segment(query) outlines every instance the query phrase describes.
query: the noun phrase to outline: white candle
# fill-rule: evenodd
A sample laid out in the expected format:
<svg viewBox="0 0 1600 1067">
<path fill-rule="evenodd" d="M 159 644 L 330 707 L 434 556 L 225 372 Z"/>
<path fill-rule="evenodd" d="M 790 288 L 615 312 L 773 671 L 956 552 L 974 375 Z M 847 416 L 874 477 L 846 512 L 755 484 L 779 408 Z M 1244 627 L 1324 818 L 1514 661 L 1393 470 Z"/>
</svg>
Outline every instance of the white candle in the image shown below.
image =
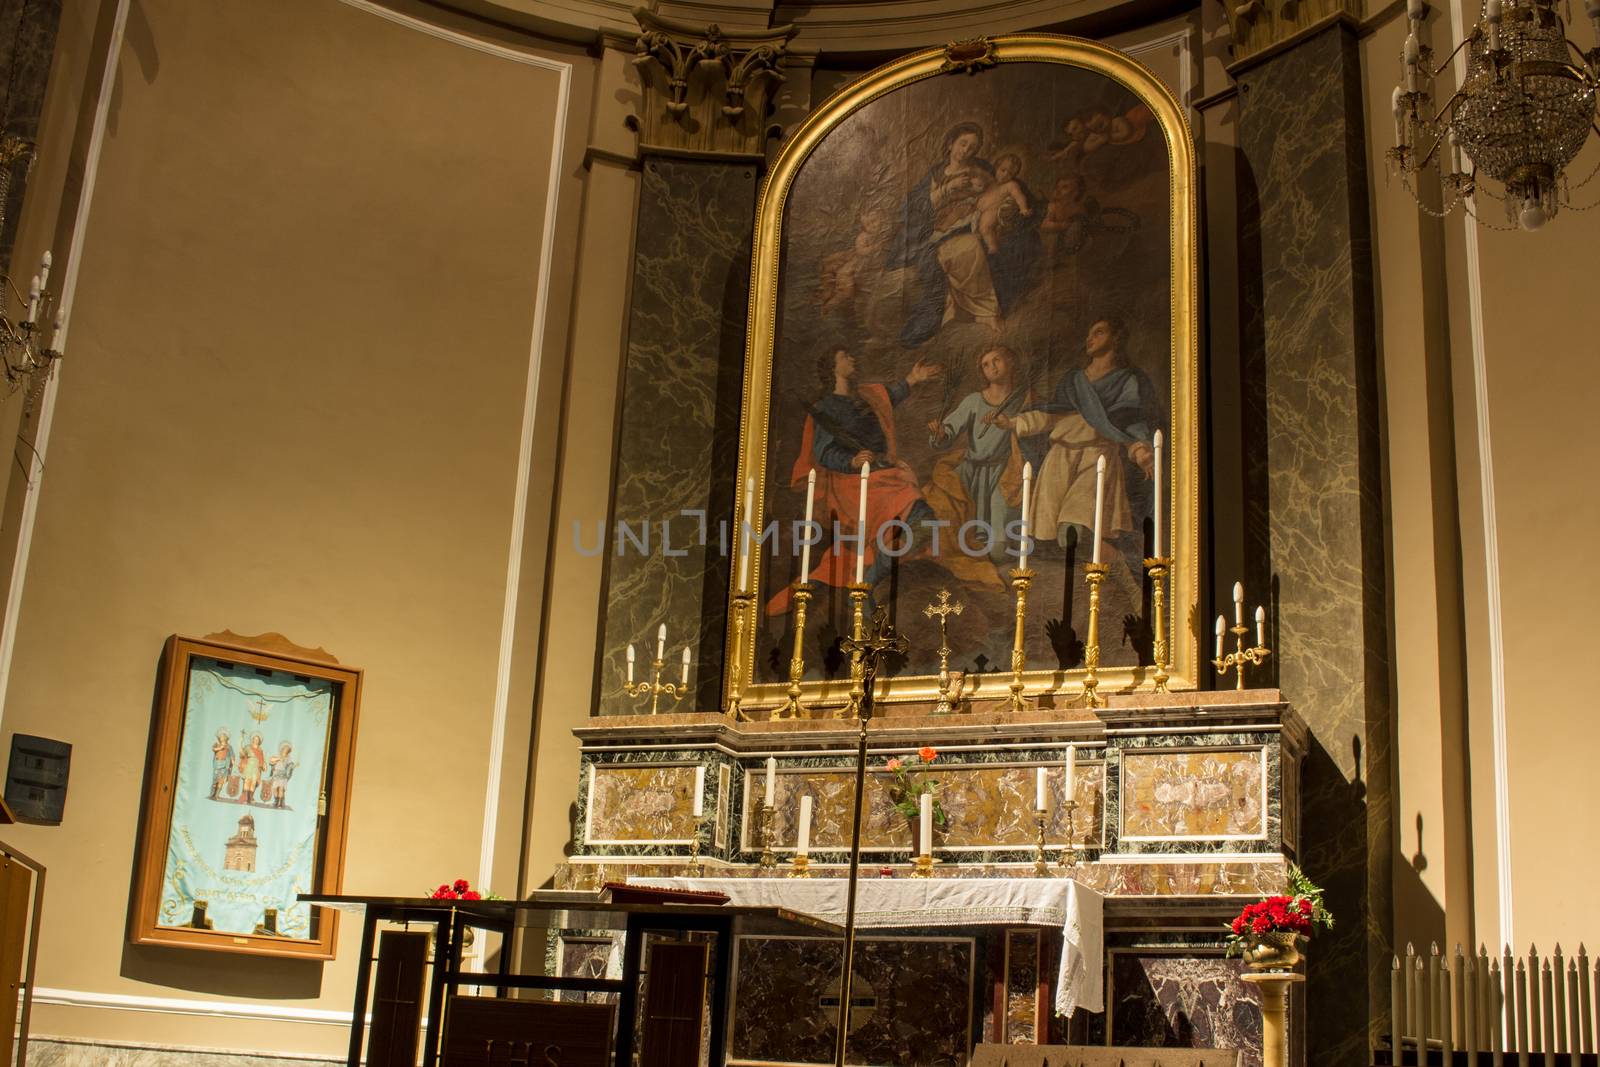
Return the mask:
<svg viewBox="0 0 1600 1067">
<path fill-rule="evenodd" d="M 739 564 L 738 591 L 743 592 L 749 591 L 749 570 L 750 542 L 753 520 L 754 478 L 748 478 L 746 484 L 743 505 L 738 534 Z"/>
<path fill-rule="evenodd" d="M 802 536 L 802 556 L 800 572 L 802 581 L 809 580 L 810 570 L 810 555 L 811 543 L 810 532 L 814 509 L 814 499 L 816 483 L 816 471 L 814 467 L 808 474 L 805 511 L 805 523 Z"/>
<path fill-rule="evenodd" d="M 1065 773 L 1064 800 L 1069 801 L 1075 800 L 1076 755 L 1076 743 L 1069 743 L 1066 747 L 1064 762 Z"/>
<path fill-rule="evenodd" d="M 1092 562 L 1098 565 L 1101 561 L 1101 543 L 1106 460 L 1103 454 L 1098 457 L 1096 465 L 1096 477 L 1093 540 Z"/>
<path fill-rule="evenodd" d="M 1046 769 L 1039 766 L 1036 770 L 1036 811 L 1042 813 L 1047 810 L 1046 777 Z"/>
<path fill-rule="evenodd" d="M 1488 23 L 1488 47 L 1490 51 L 1497 51 L 1499 47 L 1499 30 L 1502 19 L 1502 5 L 1501 0 L 1487 0 L 1486 11 L 1486 16 Z"/>
<path fill-rule="evenodd" d="M 49 348 L 59 355 L 63 352 L 63 336 L 65 325 L 65 313 L 63 309 L 58 309 L 54 321 L 54 331 Z"/>
<path fill-rule="evenodd" d="M 1032 467 L 1030 462 L 1024 465 L 1022 477 L 1020 549 L 1019 562 L 1019 569 L 1026 569 L 1028 557 L 1029 523 L 1031 495 Z"/>
<path fill-rule="evenodd" d="M 766 774 L 764 796 L 764 805 L 769 808 L 774 806 L 775 800 L 775 787 L 776 761 L 775 757 L 768 757 L 766 761 Z"/>
<path fill-rule="evenodd" d="M 633 683 L 635 679 L 635 660 L 636 654 L 634 646 L 630 644 L 627 648 L 627 679 L 629 684 Z"/>
<path fill-rule="evenodd" d="M 809 851 L 810 836 L 812 813 L 812 796 L 806 795 L 801 797 L 800 808 L 800 817 L 797 842 L 797 854 L 807 855 Z"/>
<path fill-rule="evenodd" d="M 1255 612 L 1255 618 L 1258 647 L 1265 647 L 1264 636 L 1264 627 L 1265 615 L 1264 608 L 1258 605 Z"/>
<path fill-rule="evenodd" d="M 690 649 L 685 645 L 682 654 L 682 673 L 681 682 L 686 687 L 689 679 L 691 659 Z"/>
<path fill-rule="evenodd" d="M 1223 654 L 1224 641 L 1225 619 L 1223 615 L 1219 614 L 1216 621 L 1215 630 L 1215 648 L 1216 646 L 1215 658 L 1221 659 Z"/>
<path fill-rule="evenodd" d="M 666 639 L 666 629 L 664 621 L 658 628 L 658 640 L 656 656 L 656 660 L 664 660 L 664 650 Z"/>
<path fill-rule="evenodd" d="M 1395 140 L 1397 146 L 1405 144 L 1404 120 L 1405 114 L 1404 90 L 1397 85 L 1393 90 L 1391 99 L 1395 126 Z"/>
<path fill-rule="evenodd" d="M 33 275 L 31 281 L 29 295 L 28 311 L 26 321 L 30 323 L 36 319 L 39 305 L 41 289 L 41 283 L 38 275 Z"/>
<path fill-rule="evenodd" d="M 1243 594 L 1242 583 L 1235 581 L 1233 588 L 1234 616 L 1235 625 L 1243 626 Z"/>
<path fill-rule="evenodd" d="M 695 767 L 695 776 L 692 814 L 697 818 L 704 815 L 704 802 L 703 795 L 706 773 L 706 768 L 703 764 Z"/>
<path fill-rule="evenodd" d="M 1162 557 L 1162 520 L 1164 500 L 1163 487 L 1163 471 L 1164 435 L 1158 429 L 1153 436 L 1153 471 L 1154 475 L 1153 498 L 1153 518 L 1152 555 L 1157 558 Z"/>
<path fill-rule="evenodd" d="M 46 250 L 41 258 L 40 283 L 41 291 L 47 290 L 49 275 L 52 265 L 53 259 L 51 251 Z"/>
<path fill-rule="evenodd" d="M 855 581 L 858 585 L 864 582 L 864 565 L 867 543 L 867 513 L 869 464 L 865 462 L 861 465 L 860 478 L 858 518 L 858 533 L 860 538 L 856 560 Z"/>
<path fill-rule="evenodd" d="M 933 828 L 932 793 L 924 792 L 919 797 L 920 839 L 920 855 L 925 856 L 931 855 L 931 845 Z"/>
<path fill-rule="evenodd" d="M 1420 45 L 1417 37 L 1413 31 L 1406 39 L 1403 53 L 1406 70 L 1405 78 L 1407 91 L 1414 94 L 1417 90 L 1418 82 L 1418 69 L 1420 58 Z"/>
</svg>

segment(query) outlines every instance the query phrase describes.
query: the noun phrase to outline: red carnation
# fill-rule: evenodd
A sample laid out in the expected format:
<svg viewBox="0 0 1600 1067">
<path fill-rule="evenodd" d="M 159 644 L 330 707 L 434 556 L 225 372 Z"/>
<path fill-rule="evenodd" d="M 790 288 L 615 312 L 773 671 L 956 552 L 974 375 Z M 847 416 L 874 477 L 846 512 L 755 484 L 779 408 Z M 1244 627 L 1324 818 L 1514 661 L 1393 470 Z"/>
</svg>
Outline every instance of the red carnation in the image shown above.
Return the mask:
<svg viewBox="0 0 1600 1067">
<path fill-rule="evenodd" d="M 476 891 L 471 890 L 467 890 L 461 893 L 461 899 L 466 900 L 480 900 L 481 898 L 480 894 Z"/>
<path fill-rule="evenodd" d="M 471 884 L 465 879 L 458 879 L 453 883 L 453 887 L 456 893 L 463 894 L 469 890 Z"/>
</svg>

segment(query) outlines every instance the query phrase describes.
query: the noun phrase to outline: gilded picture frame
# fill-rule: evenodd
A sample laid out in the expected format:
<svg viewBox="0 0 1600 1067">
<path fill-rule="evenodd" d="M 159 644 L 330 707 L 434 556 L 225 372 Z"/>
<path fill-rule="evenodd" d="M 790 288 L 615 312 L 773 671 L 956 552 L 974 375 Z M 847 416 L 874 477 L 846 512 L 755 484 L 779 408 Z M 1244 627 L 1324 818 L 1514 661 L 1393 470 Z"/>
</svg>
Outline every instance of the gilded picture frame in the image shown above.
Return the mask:
<svg viewBox="0 0 1600 1067">
<path fill-rule="evenodd" d="M 1166 282 L 1168 401 L 1163 501 L 1167 514 L 1163 554 L 1171 558 L 1166 615 L 1168 687 L 1196 689 L 1199 676 L 1199 476 L 1196 161 L 1184 107 L 1158 77 L 1131 57 L 1093 41 L 1027 32 L 915 52 L 883 66 L 846 85 L 816 109 L 785 142 L 765 179 L 757 207 L 748 310 L 738 481 L 752 495 L 747 515 L 741 491 L 731 529 L 737 534 L 744 522 L 761 532 L 772 518 L 774 367 L 779 345 L 780 299 L 797 264 L 786 260 L 786 210 L 806 162 L 855 115 L 892 94 L 939 78 L 961 83 L 950 90 L 964 93 L 1017 64 L 1047 64 L 1073 68 L 1108 81 L 1129 96 L 1166 148 Z M 740 566 L 731 567 L 728 648 L 732 650 L 724 677 L 724 705 L 738 692 L 744 710 L 772 707 L 785 702 L 788 656 L 781 642 L 757 633 L 797 570 L 785 559 L 793 575 L 777 576 L 779 556 L 757 550 L 749 560 L 751 590 L 739 619 Z M 1080 691 L 1084 667 L 1031 659 L 1023 675 L 1025 695 L 1050 703 Z M 876 698 L 883 701 L 931 701 L 938 696 L 938 676 L 933 670 L 891 670 L 878 676 Z M 847 703 L 850 677 L 836 665 L 822 678 L 810 662 L 801 683 L 803 706 L 837 707 Z M 1147 654 L 1137 662 L 1109 663 L 1102 654 L 1098 689 L 1103 694 L 1152 687 L 1154 671 Z M 994 654 L 987 667 L 960 678 L 962 700 L 977 701 L 1006 697 L 1011 674 Z M 901 631 L 923 604 L 898 602 L 890 609 Z M 1082 566 L 1072 545 L 1061 573 L 1083 586 Z M 1102 618 L 1102 649 L 1117 628 Z M 1129 553 L 1135 581 L 1143 577 L 1135 553 Z M 763 568 L 772 569 L 776 580 L 763 581 Z M 990 168 L 993 185 L 1007 177 Z M 1150 599 L 1145 581 L 1146 624 Z"/>
<path fill-rule="evenodd" d="M 319 960 L 333 960 L 337 931 L 336 913 L 299 902 L 299 894 L 337 894 L 341 889 L 362 671 L 339 664 L 324 652 L 295 646 L 276 634 L 247 637 L 226 633 L 203 638 L 171 636 L 164 651 L 149 752 L 129 921 L 131 943 Z"/>
</svg>

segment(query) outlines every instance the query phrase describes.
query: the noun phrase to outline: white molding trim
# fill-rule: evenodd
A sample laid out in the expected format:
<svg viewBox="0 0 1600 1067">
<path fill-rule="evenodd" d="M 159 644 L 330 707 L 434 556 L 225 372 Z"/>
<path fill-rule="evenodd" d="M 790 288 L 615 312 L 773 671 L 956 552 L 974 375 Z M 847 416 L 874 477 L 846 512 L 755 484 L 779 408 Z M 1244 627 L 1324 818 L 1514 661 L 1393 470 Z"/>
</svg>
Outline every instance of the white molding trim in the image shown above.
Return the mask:
<svg viewBox="0 0 1600 1067">
<path fill-rule="evenodd" d="M 1470 215 L 1463 218 L 1478 461 L 1483 529 L 1493 774 L 1498 918 L 1502 945 L 1514 943 L 1514 910 L 1509 767 L 1503 624 L 1492 443 L 1490 423 L 1481 271 L 1477 225 Z M 1461 0 L 1449 4 L 1452 40 L 1462 40 L 1466 22 Z M 1465 79 L 1465 56 L 1457 54 L 1454 65 L 1458 84 Z"/>
<path fill-rule="evenodd" d="M 33 1001 L 37 1005 L 209 1017 L 216 1018 L 344 1026 L 350 1025 L 352 1015 L 350 1011 L 284 1006 L 260 1003 L 186 999 L 39 987 L 34 990 Z"/>
<path fill-rule="evenodd" d="M 1180 84 L 1174 87 L 1178 94 L 1180 106 L 1188 113 L 1192 124 L 1195 115 L 1192 107 L 1193 91 L 1193 67 L 1192 44 L 1195 31 L 1193 27 L 1186 24 L 1180 28 L 1162 36 L 1127 46 L 1123 51 L 1136 59 L 1143 53 L 1157 50 L 1166 46 L 1177 45 L 1181 54 L 1181 65 Z M 1161 75 L 1155 74 L 1159 81 Z"/>
<path fill-rule="evenodd" d="M 41 398 L 39 422 L 26 470 L 27 483 L 19 522 L 18 541 L 0 632 L 0 721 L 3 721 L 19 621 L 20 609 L 45 464 L 62 367 L 59 362 L 52 366 Z M 59 309 L 64 323 L 56 347 L 64 352 L 71 323 L 71 312 L 82 259 L 82 253 L 108 120 L 109 111 L 131 0 L 118 0 L 104 62 L 71 237 L 69 243 Z"/>
<path fill-rule="evenodd" d="M 369 0 L 340 0 L 347 5 L 455 45 L 556 73 L 560 81 L 555 102 L 550 164 L 541 235 L 533 318 L 512 510 L 507 571 L 498 654 L 477 885 L 491 884 L 505 756 L 504 750 L 522 559 L 526 529 L 527 496 L 531 475 L 531 458 L 548 310 L 563 162 L 571 95 L 573 65 L 498 45 L 396 12 Z"/>
</svg>

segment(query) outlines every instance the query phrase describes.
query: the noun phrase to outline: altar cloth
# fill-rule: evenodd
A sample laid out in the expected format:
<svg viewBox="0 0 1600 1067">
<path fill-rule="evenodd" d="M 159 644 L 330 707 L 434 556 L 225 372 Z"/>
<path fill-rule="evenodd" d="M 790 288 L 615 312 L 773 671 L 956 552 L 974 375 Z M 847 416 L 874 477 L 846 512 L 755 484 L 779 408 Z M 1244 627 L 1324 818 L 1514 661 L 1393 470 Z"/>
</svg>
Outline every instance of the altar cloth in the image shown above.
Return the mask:
<svg viewBox="0 0 1600 1067">
<path fill-rule="evenodd" d="M 1009 879 L 963 878 L 868 878 L 858 881 L 856 922 L 859 929 L 989 925 L 1061 927 L 1065 936 L 1055 990 L 1055 1011 L 1068 1017 L 1078 1009 L 1094 1012 L 1104 1011 L 1104 969 L 1103 896 L 1069 879 L 1033 878 Z M 733 905 L 779 906 L 843 925 L 846 911 L 847 880 L 836 878 L 669 878 L 633 876 L 628 884 L 664 886 L 725 893 Z"/>
</svg>

